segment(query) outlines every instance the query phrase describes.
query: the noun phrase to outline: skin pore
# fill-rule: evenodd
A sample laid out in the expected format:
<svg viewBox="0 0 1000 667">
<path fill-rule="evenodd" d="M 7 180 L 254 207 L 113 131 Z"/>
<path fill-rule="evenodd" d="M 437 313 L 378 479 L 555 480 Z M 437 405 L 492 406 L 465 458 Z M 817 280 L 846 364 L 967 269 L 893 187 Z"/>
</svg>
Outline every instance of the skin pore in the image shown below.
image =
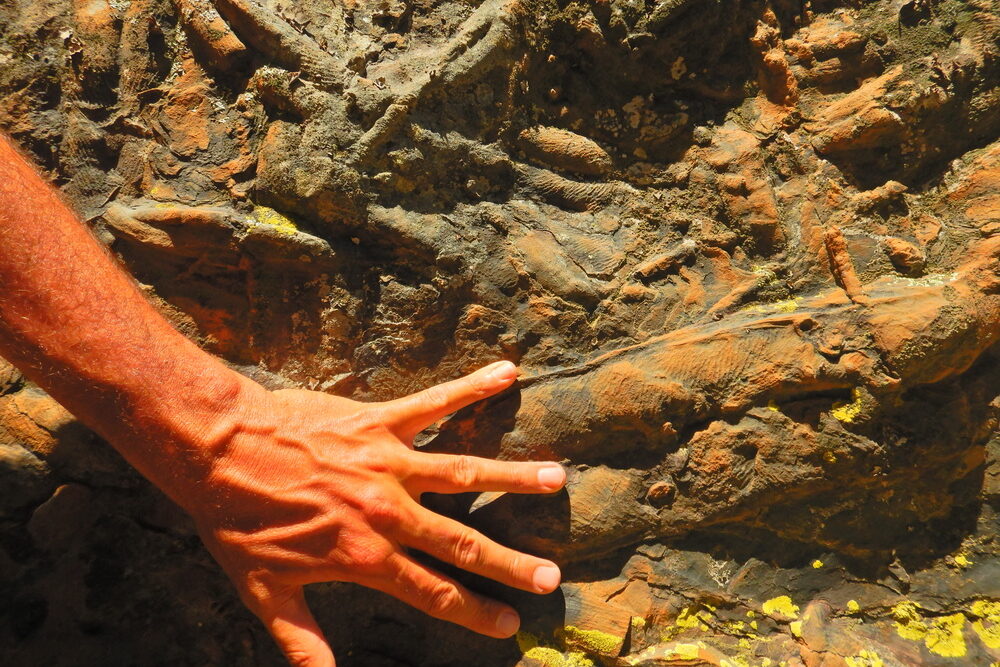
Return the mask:
<svg viewBox="0 0 1000 667">
<path fill-rule="evenodd" d="M 552 592 L 560 582 L 560 571 L 554 563 L 506 548 L 463 525 L 420 506 L 423 492 L 504 491 L 522 493 L 551 493 L 563 487 L 566 473 L 556 463 L 515 463 L 414 451 L 411 441 L 418 432 L 460 408 L 508 388 L 517 377 L 514 365 L 505 361 L 407 397 L 383 403 L 366 403 L 306 390 L 270 391 L 232 370 L 176 331 L 146 300 L 129 277 L 7 139 L 0 135 L 0 354 L 114 446 L 138 470 L 193 516 L 204 543 L 232 580 L 246 605 L 261 619 L 293 665 L 333 666 L 333 653 L 304 601 L 303 585 L 321 581 L 352 581 L 390 594 L 432 615 L 496 638 L 512 636 L 520 622 L 514 609 L 474 593 L 407 554 L 408 547 L 511 586 L 538 593 Z"/>
</svg>

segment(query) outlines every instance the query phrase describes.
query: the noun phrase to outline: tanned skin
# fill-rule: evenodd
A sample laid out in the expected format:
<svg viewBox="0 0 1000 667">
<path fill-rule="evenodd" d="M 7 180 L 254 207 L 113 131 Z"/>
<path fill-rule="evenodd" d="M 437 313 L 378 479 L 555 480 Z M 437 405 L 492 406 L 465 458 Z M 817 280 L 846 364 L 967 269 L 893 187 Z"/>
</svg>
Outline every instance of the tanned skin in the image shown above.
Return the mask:
<svg viewBox="0 0 1000 667">
<path fill-rule="evenodd" d="M 511 607 L 474 593 L 407 554 L 409 547 L 505 584 L 536 593 L 549 593 L 559 585 L 560 573 L 555 563 L 508 549 L 465 526 L 422 507 L 418 501 L 423 492 L 499 491 L 548 494 L 564 486 L 565 472 L 556 463 L 515 463 L 414 451 L 411 441 L 421 430 L 462 407 L 510 387 L 518 373 L 511 362 L 499 362 L 461 378 L 394 401 L 369 404 L 306 390 L 270 391 L 232 370 L 179 333 L 155 310 L 84 225 L 10 143 L 0 135 L 0 354 L 108 441 L 147 478 L 193 516 L 205 544 L 235 584 L 245 604 L 259 617 L 293 665 L 333 666 L 335 657 L 302 596 L 305 583 L 349 580 L 390 594 L 429 614 L 496 638 L 508 637 L 518 629 L 519 618 Z"/>
</svg>

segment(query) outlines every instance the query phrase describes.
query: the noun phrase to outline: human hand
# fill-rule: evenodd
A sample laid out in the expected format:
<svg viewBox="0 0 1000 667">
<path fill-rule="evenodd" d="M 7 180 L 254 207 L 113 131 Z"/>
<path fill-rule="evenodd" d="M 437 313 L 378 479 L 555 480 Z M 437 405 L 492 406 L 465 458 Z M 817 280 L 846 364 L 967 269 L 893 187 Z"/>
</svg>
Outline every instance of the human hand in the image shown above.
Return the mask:
<svg viewBox="0 0 1000 667">
<path fill-rule="evenodd" d="M 517 372 L 508 361 L 400 400 L 370 405 L 309 391 L 269 391 L 223 365 L 173 328 L 149 303 L 27 161 L 0 134 L 0 316 L 0 352 L 116 448 L 140 472 L 193 515 L 202 538 L 235 583 L 244 601 L 263 621 L 293 664 L 332 666 L 333 655 L 304 601 L 303 584 L 331 580 L 354 581 L 389 593 L 433 615 L 495 637 L 511 636 L 519 624 L 511 608 L 477 595 L 411 558 L 404 549 L 412 547 L 468 570 L 526 590 L 545 593 L 558 586 L 560 575 L 555 564 L 504 548 L 462 525 L 419 506 L 420 493 L 476 491 L 553 492 L 563 485 L 566 473 L 556 464 L 515 463 L 415 452 L 410 444 L 419 431 L 461 407 L 509 387 Z"/>
<path fill-rule="evenodd" d="M 560 571 L 554 563 L 503 547 L 467 526 L 422 507 L 418 501 L 423 492 L 452 493 L 475 491 L 550 493 L 563 487 L 566 472 L 556 463 L 513 463 L 473 457 L 417 452 L 412 447 L 413 436 L 452 412 L 511 386 L 518 372 L 511 362 L 499 362 L 469 375 L 398 400 L 367 404 L 304 389 L 269 392 L 254 383 L 247 383 L 222 449 L 203 488 L 207 496 L 186 504 L 195 517 L 202 539 L 237 587 L 244 602 L 261 619 L 293 665 L 333 666 L 333 654 L 304 600 L 303 584 L 325 581 L 351 581 L 388 593 L 431 615 L 493 637 L 506 638 L 518 630 L 519 618 L 511 607 L 472 592 L 459 583 L 412 558 L 405 549 L 417 549 L 466 570 L 527 591 L 549 593 L 559 585 Z"/>
</svg>

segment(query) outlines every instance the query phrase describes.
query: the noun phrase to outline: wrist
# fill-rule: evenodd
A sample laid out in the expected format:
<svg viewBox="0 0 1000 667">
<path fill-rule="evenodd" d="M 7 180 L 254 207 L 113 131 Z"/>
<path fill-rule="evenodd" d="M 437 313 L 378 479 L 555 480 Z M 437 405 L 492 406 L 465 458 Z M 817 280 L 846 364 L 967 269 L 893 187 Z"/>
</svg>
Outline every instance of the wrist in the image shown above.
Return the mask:
<svg viewBox="0 0 1000 667">
<path fill-rule="evenodd" d="M 127 412 L 125 419 L 112 421 L 112 429 L 123 431 L 110 434 L 109 440 L 141 473 L 189 512 L 207 502 L 205 481 L 248 421 L 248 414 L 267 392 L 262 386 L 229 368 L 203 351 L 197 350 L 197 356 L 177 365 L 181 369 L 172 380 L 160 384 L 161 390 L 140 390 L 133 399 L 126 398 Z"/>
</svg>

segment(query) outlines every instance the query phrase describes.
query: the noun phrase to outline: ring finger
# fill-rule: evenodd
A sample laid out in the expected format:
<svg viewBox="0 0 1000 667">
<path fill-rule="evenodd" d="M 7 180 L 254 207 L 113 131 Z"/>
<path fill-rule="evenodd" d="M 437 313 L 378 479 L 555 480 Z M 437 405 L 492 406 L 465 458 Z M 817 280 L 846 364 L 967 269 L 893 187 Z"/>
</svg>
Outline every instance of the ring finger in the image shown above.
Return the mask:
<svg viewBox="0 0 1000 667">
<path fill-rule="evenodd" d="M 523 590 L 542 594 L 551 592 L 559 585 L 561 574 L 558 567 L 553 562 L 516 551 L 497 543 L 471 528 L 451 519 L 439 515 L 421 506 L 417 506 L 413 520 L 401 525 L 400 541 L 405 545 L 422 551 L 444 562 L 452 564 L 471 572 Z"/>
</svg>

